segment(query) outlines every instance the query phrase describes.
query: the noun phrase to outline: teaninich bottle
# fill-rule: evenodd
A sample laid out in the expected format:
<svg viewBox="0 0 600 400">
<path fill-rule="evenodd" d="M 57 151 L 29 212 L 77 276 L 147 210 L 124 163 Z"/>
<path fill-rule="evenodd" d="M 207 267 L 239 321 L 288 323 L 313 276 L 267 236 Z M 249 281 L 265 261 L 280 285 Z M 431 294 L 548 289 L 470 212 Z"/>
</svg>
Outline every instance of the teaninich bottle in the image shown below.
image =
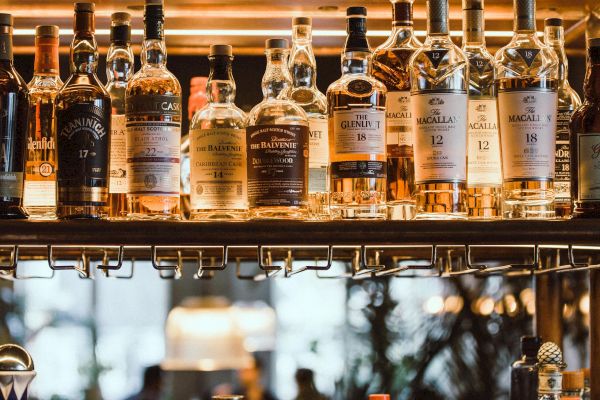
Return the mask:
<svg viewBox="0 0 600 400">
<path fill-rule="evenodd" d="M 372 75 L 387 87 L 386 114 L 387 118 L 386 129 L 387 171 L 387 202 L 388 218 L 394 220 L 404 220 L 413 219 L 416 214 L 413 138 L 410 104 L 410 83 L 409 62 L 411 57 L 421 45 L 413 30 L 413 0 L 392 0 L 393 16 L 393 24 L 391 36 L 373 52 L 372 65 Z"/>
<path fill-rule="evenodd" d="M 247 172 L 248 176 L 248 199 L 251 218 L 306 219 L 308 214 L 309 129 L 307 116 L 304 110 L 289 98 L 291 79 L 288 67 L 288 42 L 284 39 L 267 39 L 266 44 L 267 67 L 262 82 L 263 100 L 253 108 L 249 114 L 246 141 L 248 152 Z"/>
<path fill-rule="evenodd" d="M 112 105 L 110 161 L 109 196 L 109 217 L 115 219 L 127 217 L 127 154 L 126 141 L 127 135 L 125 109 L 125 96 L 128 83 L 133 75 L 134 69 L 134 57 L 131 47 L 131 15 L 124 12 L 120 12 L 111 14 L 110 45 L 107 55 L 106 69 L 107 79 L 106 88 L 111 97 Z"/>
<path fill-rule="evenodd" d="M 58 162 L 57 216 L 64 219 L 79 218 L 102 218 L 108 215 L 108 189 L 111 105 L 110 97 L 96 75 L 98 59 L 98 52 L 95 38 L 94 3 L 75 3 L 74 36 L 70 49 L 71 74 L 55 98 L 57 134 Z"/>
<path fill-rule="evenodd" d="M 526 218 L 545 219 L 554 217 L 554 191 L 558 61 L 553 50 L 542 43 L 536 34 L 535 0 L 514 0 L 515 19 L 514 26 L 514 35 L 510 43 L 496 53 L 496 84 L 498 92 L 498 110 L 503 170 L 503 217 L 510 219 L 521 219 Z"/>
<path fill-rule="evenodd" d="M 333 218 L 354 219 L 386 219 L 386 118 L 385 113 L 387 92 L 385 86 L 370 75 L 371 55 L 367 38 L 366 7 L 349 7 L 347 11 L 347 37 L 342 56 L 342 76 L 330 85 L 327 91 L 329 121 L 330 165 L 330 210 Z"/>
<path fill-rule="evenodd" d="M 180 184 L 181 98 L 181 87 L 177 79 L 166 67 L 166 50 L 164 36 L 164 12 L 161 0 L 146 0 L 144 19 L 145 23 L 145 34 L 141 54 L 142 67 L 129 82 L 126 93 L 127 161 L 128 195 L 128 217 L 135 219 L 180 219 Z"/>
<path fill-rule="evenodd" d="M 588 64 L 584 87 L 585 99 L 583 105 L 573 114 L 570 127 L 571 133 L 570 139 L 571 153 L 571 194 L 574 203 L 573 218 L 600 218 L 600 38 L 593 38 L 588 41 Z"/>
<path fill-rule="evenodd" d="M 57 142 L 55 116 L 55 98 L 63 84 L 59 75 L 59 27 L 54 25 L 36 26 L 35 48 L 34 77 L 28 85 L 30 98 L 29 105 L 29 125 L 27 143 L 27 152 L 24 195 L 24 204 L 29 214 L 31 219 L 52 219 L 56 218 Z"/>
<path fill-rule="evenodd" d="M 27 214 L 23 206 L 23 190 L 27 139 L 28 117 L 28 90 L 25 82 L 14 68 L 12 46 L 13 20 L 11 14 L 0 14 L 0 107 L 1 111 L 0 116 L 0 219 L 9 218 L 27 218 Z"/>
<path fill-rule="evenodd" d="M 191 220 L 238 220 L 247 218 L 247 158 L 246 135 L 246 114 L 234 104 L 236 88 L 232 73 L 233 51 L 230 45 L 212 45 L 209 52 L 210 72 L 207 84 L 208 104 L 194 114 L 190 129 L 190 146 Z"/>
<path fill-rule="evenodd" d="M 412 122 L 415 139 L 415 176 L 417 191 L 417 219 L 463 219 L 467 217 L 467 150 L 468 60 L 462 50 L 453 44 L 449 34 L 448 15 L 448 0 L 428 0 L 428 34 L 424 44 L 412 57 L 410 62 Z"/>
</svg>

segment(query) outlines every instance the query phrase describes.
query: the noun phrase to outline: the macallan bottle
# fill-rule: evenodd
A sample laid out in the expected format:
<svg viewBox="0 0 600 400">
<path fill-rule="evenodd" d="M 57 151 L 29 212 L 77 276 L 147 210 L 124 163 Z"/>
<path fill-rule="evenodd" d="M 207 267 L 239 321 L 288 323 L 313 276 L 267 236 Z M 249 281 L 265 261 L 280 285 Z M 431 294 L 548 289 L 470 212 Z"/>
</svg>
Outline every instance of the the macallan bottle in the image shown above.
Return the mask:
<svg viewBox="0 0 600 400">
<path fill-rule="evenodd" d="M 128 217 L 135 219 L 180 219 L 180 150 L 182 113 L 181 106 L 181 87 L 179 81 L 166 67 L 167 56 L 164 35 L 164 12 L 161 0 L 147 0 L 144 13 L 145 33 L 141 54 L 142 67 L 129 82 L 126 93 L 127 161 L 128 195 Z"/>
<path fill-rule="evenodd" d="M 413 219 L 416 214 L 413 141 L 410 101 L 410 84 L 409 61 L 414 52 L 423 45 L 416 38 L 413 29 L 413 0 L 392 0 L 393 18 L 392 32 L 389 38 L 373 52 L 372 61 L 372 75 L 387 87 L 386 114 L 387 184 L 387 203 L 388 219 L 397 220 Z"/>
<path fill-rule="evenodd" d="M 58 154 L 57 207 L 57 216 L 64 219 L 85 218 L 97 219 L 106 217 L 108 213 L 108 188 L 109 166 L 111 101 L 108 93 L 96 75 L 99 56 L 95 38 L 94 3 L 75 3 L 74 36 L 70 50 L 71 74 L 55 98 Z"/>
<path fill-rule="evenodd" d="M 36 26 L 34 76 L 28 85 L 30 97 L 30 112 L 27 146 L 27 152 L 24 195 L 24 204 L 32 219 L 52 219 L 56 217 L 57 143 L 55 120 L 55 98 L 63 84 L 59 75 L 59 27 L 54 25 Z"/>
</svg>

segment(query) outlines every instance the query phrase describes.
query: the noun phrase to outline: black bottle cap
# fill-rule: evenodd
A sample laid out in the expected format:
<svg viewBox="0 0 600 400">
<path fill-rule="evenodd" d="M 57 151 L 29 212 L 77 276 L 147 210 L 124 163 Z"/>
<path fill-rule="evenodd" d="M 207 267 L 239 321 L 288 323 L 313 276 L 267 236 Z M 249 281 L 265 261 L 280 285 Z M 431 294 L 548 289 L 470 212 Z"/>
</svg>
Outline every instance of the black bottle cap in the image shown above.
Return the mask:
<svg viewBox="0 0 600 400">
<path fill-rule="evenodd" d="M 111 16 L 110 42 L 121 45 L 125 45 L 131 43 L 131 14 L 124 12 L 115 12 Z"/>
<path fill-rule="evenodd" d="M 272 39 L 267 39 L 265 43 L 265 48 L 268 49 L 288 49 L 289 45 L 288 44 L 288 39 L 274 38 Z"/>
<path fill-rule="evenodd" d="M 209 57 L 216 56 L 223 56 L 232 57 L 233 55 L 232 46 L 228 45 L 223 45 L 217 44 L 219 45 L 212 45 L 210 46 Z"/>
<path fill-rule="evenodd" d="M 0 13 L 0 26 L 13 26 L 13 18 L 11 14 L 4 13 Z"/>
<path fill-rule="evenodd" d="M 346 13 L 347 17 L 362 16 L 367 16 L 367 9 L 366 7 L 358 6 L 354 6 L 352 7 L 348 7 Z"/>
<path fill-rule="evenodd" d="M 544 22 L 545 26 L 559 27 L 563 26 L 563 19 L 561 18 L 546 18 Z"/>
<path fill-rule="evenodd" d="M 308 17 L 294 17 L 292 21 L 292 25 L 294 26 L 299 25 L 312 25 L 312 18 Z"/>
<path fill-rule="evenodd" d="M 542 342 L 542 338 L 538 336 L 522 336 L 521 339 L 521 351 L 524 356 L 532 358 L 537 356 L 538 351 L 541 346 Z"/>
<path fill-rule="evenodd" d="M 146 4 L 144 10 L 145 34 L 146 39 L 162 40 L 164 37 L 164 8 L 161 0 L 146 0 Z"/>
<path fill-rule="evenodd" d="M 80 13 L 85 12 L 90 13 L 94 13 L 95 11 L 95 4 L 90 2 L 79 2 L 75 3 L 74 8 L 75 12 Z"/>
<path fill-rule="evenodd" d="M 365 7 L 349 7 L 347 10 L 347 30 L 348 34 L 345 45 L 344 52 L 369 52 L 370 50 L 366 35 L 367 31 L 367 26 L 366 17 L 367 11 Z"/>
</svg>

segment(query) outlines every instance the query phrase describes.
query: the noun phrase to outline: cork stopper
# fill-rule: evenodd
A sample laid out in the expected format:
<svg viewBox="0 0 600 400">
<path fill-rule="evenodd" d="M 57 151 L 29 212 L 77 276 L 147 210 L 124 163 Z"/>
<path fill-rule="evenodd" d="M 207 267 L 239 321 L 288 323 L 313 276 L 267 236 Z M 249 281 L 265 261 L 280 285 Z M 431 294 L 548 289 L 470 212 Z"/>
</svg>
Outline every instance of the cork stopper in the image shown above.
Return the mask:
<svg viewBox="0 0 600 400">
<path fill-rule="evenodd" d="M 0 13 L 0 26 L 7 26 L 12 27 L 13 25 L 13 18 L 11 14 L 4 13 Z"/>
<path fill-rule="evenodd" d="M 427 3 L 428 27 L 428 34 L 437 34 L 444 35 L 449 33 L 448 24 L 449 8 L 448 4 L 448 0 L 428 0 Z"/>
<path fill-rule="evenodd" d="M 288 49 L 289 45 L 287 39 L 277 38 L 273 38 L 271 39 L 267 39 L 265 43 L 265 47 L 267 50 L 274 49 Z"/>
<path fill-rule="evenodd" d="M 211 45 L 210 48 L 209 53 L 209 57 L 218 56 L 223 56 L 232 57 L 233 55 L 232 46 L 228 45 L 224 45 L 219 44 L 215 45 Z"/>
<path fill-rule="evenodd" d="M 584 373 L 580 370 L 578 371 L 567 371 L 563 372 L 563 376 L 562 385 L 563 390 L 568 391 L 582 390 L 584 387 Z"/>
<path fill-rule="evenodd" d="M 35 36 L 38 38 L 58 38 L 59 36 L 59 27 L 55 25 L 38 25 L 35 29 Z"/>
<path fill-rule="evenodd" d="M 514 31 L 536 31 L 536 4 L 535 0 L 514 0 L 515 18 L 515 22 Z"/>
<path fill-rule="evenodd" d="M 292 25 L 294 26 L 301 25 L 307 25 L 312 26 L 312 18 L 310 17 L 294 17 L 292 21 Z"/>
<path fill-rule="evenodd" d="M 74 9 L 76 13 L 94 13 L 95 11 L 95 4 L 90 2 L 78 2 L 74 4 Z"/>
<path fill-rule="evenodd" d="M 111 15 L 111 23 L 110 38 L 111 42 L 120 45 L 125 45 L 131 42 L 131 14 L 124 12 L 116 12 Z"/>
</svg>

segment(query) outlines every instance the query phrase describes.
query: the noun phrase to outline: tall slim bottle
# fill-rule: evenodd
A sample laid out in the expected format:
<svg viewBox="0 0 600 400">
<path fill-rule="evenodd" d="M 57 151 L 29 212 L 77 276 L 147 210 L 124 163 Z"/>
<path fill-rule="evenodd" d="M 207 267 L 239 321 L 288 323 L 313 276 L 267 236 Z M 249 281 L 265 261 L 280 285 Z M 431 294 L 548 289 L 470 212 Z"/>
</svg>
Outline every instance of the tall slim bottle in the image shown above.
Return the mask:
<svg viewBox="0 0 600 400">
<path fill-rule="evenodd" d="M 448 0 L 427 0 L 428 18 L 428 34 L 423 47 L 414 54 L 410 61 L 412 122 L 415 139 L 415 173 L 417 192 L 417 219 L 463 219 L 467 217 L 467 151 L 468 59 L 461 49 L 454 45 L 449 35 L 448 14 Z"/>
<path fill-rule="evenodd" d="M 521 339 L 521 358 L 511 365 L 509 396 L 510 400 L 537 400 L 538 379 L 537 358 L 537 353 L 541 345 L 541 338 L 536 336 L 523 336 Z"/>
<path fill-rule="evenodd" d="M 416 215 L 413 138 L 410 104 L 410 79 L 409 62 L 411 57 L 422 45 L 413 33 L 413 0 L 392 0 L 393 17 L 392 32 L 389 38 L 373 52 L 372 67 L 373 76 L 387 87 L 386 117 L 387 183 L 387 203 L 388 219 L 397 220 L 413 219 Z"/>
<path fill-rule="evenodd" d="M 289 66 L 292 79 L 292 88 L 289 96 L 308 114 L 310 135 L 309 142 L 309 219 L 322 220 L 329 218 L 328 183 L 327 171 L 329 156 L 327 109 L 327 101 L 325 95 L 319 91 L 316 85 L 317 68 L 312 46 L 312 22 L 310 17 L 295 17 L 293 21 L 293 43 L 290 57 Z"/>
<path fill-rule="evenodd" d="M 558 58 L 558 99 L 555 156 L 555 176 L 554 180 L 555 198 L 555 213 L 557 217 L 565 218 L 570 216 L 572 206 L 570 184 L 571 177 L 570 166 L 571 153 L 570 146 L 570 133 L 569 126 L 573 113 L 581 104 L 581 100 L 578 94 L 571 87 L 568 80 L 568 61 L 564 46 L 564 35 L 563 20 L 559 18 L 549 18 L 545 20 L 544 39 L 545 44 L 553 48 Z"/>
<path fill-rule="evenodd" d="M 545 219 L 554 217 L 554 184 L 558 61 L 553 50 L 543 44 L 537 36 L 536 27 L 535 0 L 514 0 L 515 19 L 513 37 L 509 44 L 496 53 L 496 84 L 498 92 L 498 110 L 503 170 L 503 218 L 514 219 L 528 218 Z"/>
<path fill-rule="evenodd" d="M 128 193 L 128 217 L 135 219 L 180 219 L 180 184 L 181 98 L 181 87 L 179 81 L 166 67 L 167 56 L 164 37 L 164 12 L 162 0 L 146 0 L 144 17 L 145 33 L 141 54 L 142 67 L 135 74 L 128 85 L 126 93 L 127 163 Z"/>
<path fill-rule="evenodd" d="M 494 59 L 486 47 L 484 33 L 484 0 L 463 0 L 463 49 L 469 61 L 469 93 L 467 153 L 468 215 L 470 219 L 496 219 L 501 218 L 502 169 L 501 165 L 500 140 L 498 130 Z"/>
<path fill-rule="evenodd" d="M 71 74 L 55 98 L 58 158 L 57 185 L 57 216 L 64 219 L 83 218 L 96 219 L 106 217 L 108 213 L 108 190 L 111 104 L 110 97 L 96 75 L 98 61 L 99 57 L 95 38 L 94 3 L 75 3 L 74 34 L 70 52 Z"/>
<path fill-rule="evenodd" d="M 13 19 L 10 14 L 0 14 L 0 108 L 2 112 L 0 116 L 0 218 L 20 219 L 28 217 L 23 204 L 23 195 L 28 119 L 28 90 L 25 82 L 14 68 L 12 47 Z"/>
<path fill-rule="evenodd" d="M 112 106 L 111 129 L 109 196 L 109 218 L 125 218 L 127 214 L 127 157 L 126 140 L 127 136 L 125 110 L 125 95 L 128 83 L 134 73 L 134 57 L 131 47 L 131 15 L 124 12 L 118 12 L 111 15 L 110 45 L 107 55 L 106 65 L 107 83 L 106 88 L 111 97 Z"/>
</svg>

